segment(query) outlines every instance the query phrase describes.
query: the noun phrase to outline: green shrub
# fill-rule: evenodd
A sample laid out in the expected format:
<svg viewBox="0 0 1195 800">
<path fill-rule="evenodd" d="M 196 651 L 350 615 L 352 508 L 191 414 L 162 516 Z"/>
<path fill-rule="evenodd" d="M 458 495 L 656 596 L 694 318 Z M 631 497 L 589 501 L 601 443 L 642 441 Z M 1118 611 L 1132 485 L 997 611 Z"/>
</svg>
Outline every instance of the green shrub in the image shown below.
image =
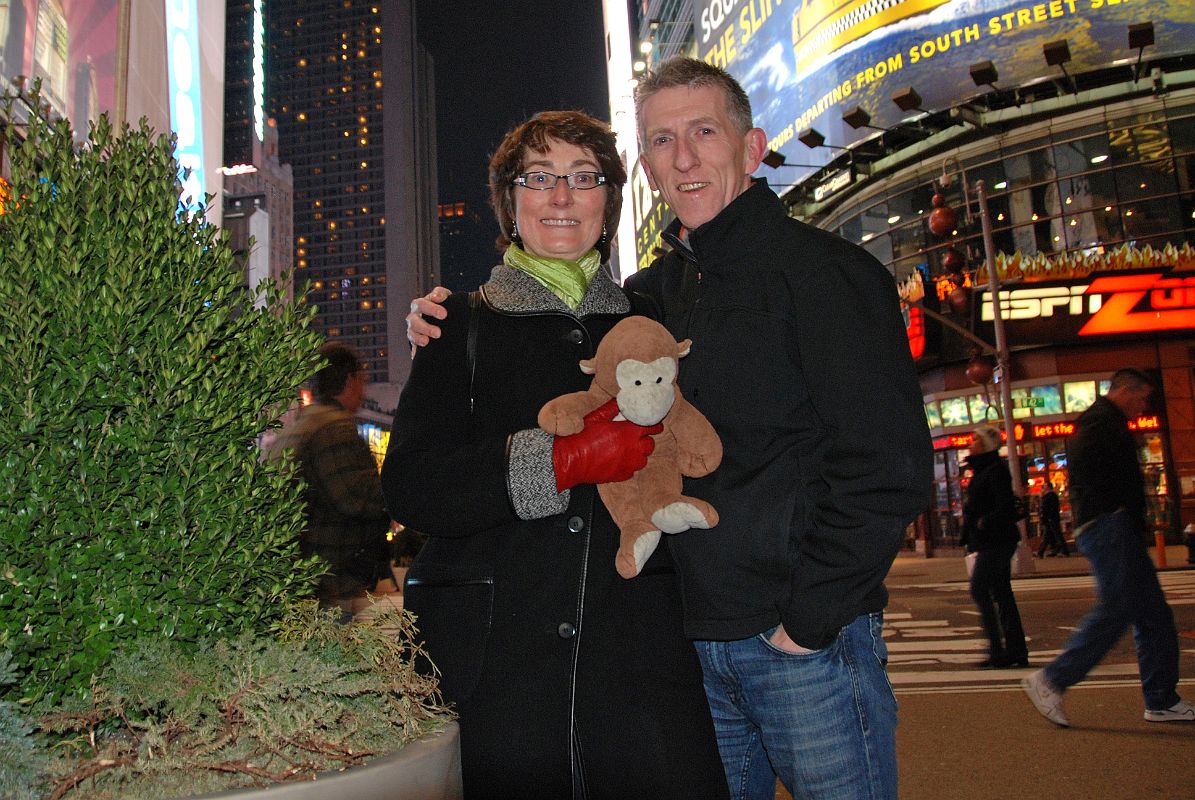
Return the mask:
<svg viewBox="0 0 1195 800">
<path fill-rule="evenodd" d="M 360 764 L 444 725 L 450 718 L 441 706 L 436 681 L 416 673 L 411 614 L 396 610 L 385 611 L 366 623 L 337 625 L 337 612 L 318 609 L 315 601 L 306 601 L 285 618 L 277 638 L 245 635 L 188 653 L 171 640 L 147 639 L 118 654 L 97 680 L 89 699 L 71 698 L 65 706 L 42 719 L 43 729 L 61 738 L 51 770 L 51 796 L 92 800 L 155 800 L 286 781 L 311 780 L 318 773 Z"/>
<path fill-rule="evenodd" d="M 316 366 L 318 336 L 307 328 L 313 309 L 287 303 L 278 287 L 262 287 L 268 303 L 255 309 L 224 233 L 179 213 L 179 185 L 171 138 L 154 136 L 145 124 L 115 132 L 105 116 L 92 125 L 87 141 L 75 147 L 68 124 L 33 118 L 18 126 L 10 97 L 0 133 L 10 160 L 12 201 L 0 221 L 0 594 L 0 648 L 10 648 L 19 682 L 0 696 L 51 699 L 83 693 L 114 650 L 144 637 L 172 639 L 184 645 L 247 632 L 265 633 L 295 597 L 309 595 L 317 565 L 297 559 L 303 507 L 290 465 L 259 460 L 254 440 L 287 405 Z"/>
</svg>

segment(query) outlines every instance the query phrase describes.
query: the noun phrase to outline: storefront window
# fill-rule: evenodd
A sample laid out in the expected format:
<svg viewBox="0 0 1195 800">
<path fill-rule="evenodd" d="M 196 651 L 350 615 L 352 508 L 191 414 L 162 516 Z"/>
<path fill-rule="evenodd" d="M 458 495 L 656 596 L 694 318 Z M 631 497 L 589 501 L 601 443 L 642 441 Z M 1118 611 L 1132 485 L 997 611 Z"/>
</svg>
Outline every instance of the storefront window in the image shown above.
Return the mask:
<svg viewBox="0 0 1195 800">
<path fill-rule="evenodd" d="M 1030 392 L 1035 404 L 1032 410 L 1033 416 L 1049 416 L 1063 413 L 1062 403 L 1058 386 L 1053 384 L 1032 387 Z"/>
<path fill-rule="evenodd" d="M 1096 400 L 1096 386 L 1095 381 L 1077 381 L 1063 383 L 1064 407 L 1066 413 L 1078 413 L 1087 409 Z"/>
<path fill-rule="evenodd" d="M 1116 171 L 1116 183 L 1118 195 L 1122 203 L 1137 200 L 1173 194 L 1176 190 L 1173 172 L 1173 161 L 1168 158 L 1163 161 L 1158 161 L 1129 165 Z"/>
<path fill-rule="evenodd" d="M 1107 133 L 1102 133 L 1095 136 L 1059 144 L 1054 147 L 1054 161 L 1058 176 L 1069 176 L 1085 172 L 1106 161 L 1110 151 Z"/>
<path fill-rule="evenodd" d="M 936 401 L 931 401 L 924 404 L 927 423 L 931 429 L 940 428 L 942 424 L 941 418 Z"/>
<path fill-rule="evenodd" d="M 995 420 L 999 418 L 999 410 L 996 406 L 991 404 L 987 395 L 982 393 L 974 395 L 969 398 L 969 402 L 971 419 L 980 422 L 987 420 Z"/>
<path fill-rule="evenodd" d="M 956 426 L 965 426 L 970 424 L 967 401 L 966 397 L 955 397 L 941 400 L 939 403 L 941 412 L 941 418 L 943 425 L 947 427 Z"/>
</svg>

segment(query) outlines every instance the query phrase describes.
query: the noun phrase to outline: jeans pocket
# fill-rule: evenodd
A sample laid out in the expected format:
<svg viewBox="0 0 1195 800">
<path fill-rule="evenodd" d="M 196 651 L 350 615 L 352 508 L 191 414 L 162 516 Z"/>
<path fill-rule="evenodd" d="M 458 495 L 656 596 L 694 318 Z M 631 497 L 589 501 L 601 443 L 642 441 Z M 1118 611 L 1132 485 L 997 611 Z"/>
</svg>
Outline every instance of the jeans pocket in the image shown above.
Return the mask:
<svg viewBox="0 0 1195 800">
<path fill-rule="evenodd" d="M 883 612 L 874 612 L 869 614 L 869 627 L 873 644 L 873 651 L 881 666 L 886 667 L 888 663 L 888 651 L 886 643 L 883 637 Z"/>
<path fill-rule="evenodd" d="M 771 642 L 771 637 L 780 626 L 777 625 L 757 635 L 758 639 L 767 650 L 775 654 L 794 659 L 811 659 L 819 657 L 832 651 L 834 644 L 823 648 L 806 652 L 797 653 L 786 650 L 777 646 Z"/>
</svg>

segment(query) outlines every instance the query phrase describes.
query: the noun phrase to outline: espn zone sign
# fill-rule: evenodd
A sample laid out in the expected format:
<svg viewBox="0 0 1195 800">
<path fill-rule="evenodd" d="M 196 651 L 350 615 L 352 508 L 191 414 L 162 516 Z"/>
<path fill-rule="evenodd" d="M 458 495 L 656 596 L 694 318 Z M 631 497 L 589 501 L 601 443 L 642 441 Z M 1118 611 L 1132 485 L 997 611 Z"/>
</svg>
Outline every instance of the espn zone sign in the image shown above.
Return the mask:
<svg viewBox="0 0 1195 800">
<path fill-rule="evenodd" d="M 1054 337 L 1065 328 L 1076 336 L 1146 333 L 1195 329 L 1195 275 L 1189 274 L 1171 276 L 1168 268 L 1115 273 L 1097 273 L 1085 284 L 1045 282 L 999 292 L 1001 315 L 1007 322 L 1028 328 L 1037 328 L 1047 323 Z M 990 324 L 994 318 L 990 292 L 984 292 L 980 299 L 980 320 Z"/>
</svg>

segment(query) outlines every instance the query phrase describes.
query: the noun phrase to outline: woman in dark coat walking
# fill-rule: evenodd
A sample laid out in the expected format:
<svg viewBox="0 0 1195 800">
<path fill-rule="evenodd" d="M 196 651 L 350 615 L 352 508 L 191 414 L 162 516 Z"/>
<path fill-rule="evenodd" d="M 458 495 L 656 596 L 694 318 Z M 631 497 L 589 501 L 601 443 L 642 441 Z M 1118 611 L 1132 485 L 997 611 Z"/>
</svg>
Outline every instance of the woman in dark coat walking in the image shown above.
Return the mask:
<svg viewBox="0 0 1195 800">
<path fill-rule="evenodd" d="M 623 580 L 614 569 L 619 533 L 597 494 L 595 483 L 624 479 L 643 464 L 651 447 L 650 429 L 607 419 L 587 420 L 586 430 L 572 437 L 554 437 L 536 428 L 536 414 L 546 401 L 589 385 L 577 362 L 592 357 L 603 335 L 633 308 L 603 265 L 619 215 L 625 172 L 608 126 L 578 112 L 543 112 L 509 132 L 490 162 L 490 190 L 502 233 L 504 259 L 478 293 L 449 296 L 441 336 L 419 350 L 399 405 L 382 476 L 387 506 L 394 519 L 431 536 L 407 573 L 405 604 L 416 616 L 428 654 L 442 674 L 442 690 L 459 710 L 465 795 L 470 798 L 724 798 L 728 797 L 696 654 L 682 633 L 679 591 L 665 539 L 635 579 Z"/>
<path fill-rule="evenodd" d="M 1008 465 L 999 455 L 1000 437 L 998 431 L 988 425 L 975 430 L 968 461 L 972 474 L 964 507 L 964 544 L 968 551 L 977 553 L 970 584 L 971 595 L 979 610 L 984 628 L 989 640 L 989 658 L 978 666 L 989 668 L 1024 667 L 1028 665 L 1028 652 L 1019 612 L 1011 585 L 1011 559 L 1019 543 L 1016 509 Z"/>
</svg>

